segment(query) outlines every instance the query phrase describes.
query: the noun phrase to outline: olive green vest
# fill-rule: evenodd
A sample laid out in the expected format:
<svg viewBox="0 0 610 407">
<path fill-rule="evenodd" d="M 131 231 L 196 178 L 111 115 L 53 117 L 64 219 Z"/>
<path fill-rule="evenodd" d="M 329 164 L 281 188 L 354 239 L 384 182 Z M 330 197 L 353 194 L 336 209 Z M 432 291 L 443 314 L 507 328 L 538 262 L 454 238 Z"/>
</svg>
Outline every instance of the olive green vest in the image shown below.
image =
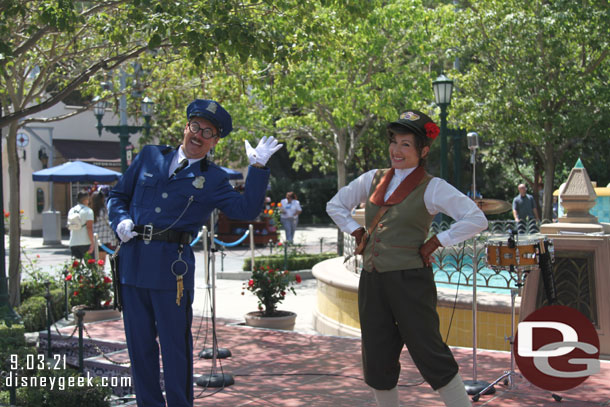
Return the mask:
<svg viewBox="0 0 610 407">
<path fill-rule="evenodd" d="M 375 269 L 380 272 L 411 269 L 424 267 L 419 252 L 419 248 L 427 238 L 430 225 L 433 218 L 425 207 L 424 198 L 424 193 L 432 176 L 426 173 L 420 184 L 401 202 L 390 207 L 380 220 L 372 232 L 363 254 L 364 262 L 364 269 L 369 272 Z M 372 203 L 367 199 L 365 210 L 365 222 L 367 230 L 380 207 Z M 369 195 L 372 195 L 380 181 L 389 169 L 376 171 Z"/>
</svg>

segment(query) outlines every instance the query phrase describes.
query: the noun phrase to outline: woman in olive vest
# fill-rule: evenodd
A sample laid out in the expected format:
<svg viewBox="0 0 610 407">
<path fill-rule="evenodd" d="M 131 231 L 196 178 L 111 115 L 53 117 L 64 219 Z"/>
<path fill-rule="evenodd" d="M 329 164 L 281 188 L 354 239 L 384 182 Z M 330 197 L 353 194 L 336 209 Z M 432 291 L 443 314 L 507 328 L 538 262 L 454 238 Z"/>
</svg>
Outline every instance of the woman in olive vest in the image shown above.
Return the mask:
<svg viewBox="0 0 610 407">
<path fill-rule="evenodd" d="M 436 289 L 430 257 L 438 247 L 454 245 L 472 237 L 487 227 L 487 220 L 475 203 L 444 180 L 429 175 L 424 169 L 431 142 L 439 133 L 438 127 L 426 114 L 412 110 L 401 114 L 399 119 L 387 126 L 391 168 L 368 171 L 340 190 L 327 204 L 327 212 L 341 230 L 354 236 L 358 246 L 357 253 L 363 255 L 363 270 L 360 277 L 358 297 L 362 340 L 363 369 L 366 383 L 371 386 L 379 407 L 399 406 L 397 384 L 400 371 L 399 356 L 405 344 L 421 375 L 440 396 L 446 406 L 462 407 L 471 405 L 452 353 L 443 340 L 439 330 L 439 319 L 436 309 Z M 442 212 L 455 220 L 451 227 L 426 241 L 433 216 Z M 362 202 L 366 202 L 365 213 L 366 230 L 351 218 L 351 210 Z"/>
</svg>

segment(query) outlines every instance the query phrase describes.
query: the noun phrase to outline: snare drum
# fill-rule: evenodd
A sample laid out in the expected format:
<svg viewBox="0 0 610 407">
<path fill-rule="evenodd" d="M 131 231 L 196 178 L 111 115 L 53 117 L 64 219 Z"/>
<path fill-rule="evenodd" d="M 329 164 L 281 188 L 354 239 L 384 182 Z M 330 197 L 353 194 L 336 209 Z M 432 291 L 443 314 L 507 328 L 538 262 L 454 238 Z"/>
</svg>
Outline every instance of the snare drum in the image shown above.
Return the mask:
<svg viewBox="0 0 610 407">
<path fill-rule="evenodd" d="M 545 240 L 544 236 L 538 235 L 517 235 L 515 241 L 514 247 L 508 247 L 508 237 L 490 237 L 486 243 L 486 257 L 487 265 L 494 270 L 499 269 L 507 269 L 511 266 L 521 269 L 528 270 L 538 266 L 537 254 L 540 249 L 540 245 Z"/>
</svg>

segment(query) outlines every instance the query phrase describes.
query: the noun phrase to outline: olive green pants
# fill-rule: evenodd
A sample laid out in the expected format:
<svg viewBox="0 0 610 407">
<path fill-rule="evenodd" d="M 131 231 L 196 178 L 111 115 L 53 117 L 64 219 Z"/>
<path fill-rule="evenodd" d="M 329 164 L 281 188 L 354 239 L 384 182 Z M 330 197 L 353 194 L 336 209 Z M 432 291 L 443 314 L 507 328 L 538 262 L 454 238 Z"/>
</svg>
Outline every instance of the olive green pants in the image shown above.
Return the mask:
<svg viewBox="0 0 610 407">
<path fill-rule="evenodd" d="M 396 386 L 400 371 L 399 359 L 403 346 L 406 345 L 412 359 L 423 377 L 434 390 L 443 387 L 458 373 L 458 366 L 451 351 L 442 339 L 439 329 L 439 318 L 436 310 L 437 294 L 432 269 L 428 268 L 394 271 L 381 273 L 376 271 L 368 272 L 363 270 L 360 277 L 358 298 L 362 340 L 362 354 L 365 383 L 378 390 L 388 390 Z"/>
</svg>

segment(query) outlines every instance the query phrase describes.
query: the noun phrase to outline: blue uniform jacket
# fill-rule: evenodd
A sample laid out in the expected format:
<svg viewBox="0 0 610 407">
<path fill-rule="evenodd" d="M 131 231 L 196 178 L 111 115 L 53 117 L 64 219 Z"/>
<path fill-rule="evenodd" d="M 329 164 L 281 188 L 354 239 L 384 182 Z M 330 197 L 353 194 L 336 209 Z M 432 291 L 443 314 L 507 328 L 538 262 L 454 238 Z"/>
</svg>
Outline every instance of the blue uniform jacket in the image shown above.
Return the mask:
<svg viewBox="0 0 610 407">
<path fill-rule="evenodd" d="M 170 229 L 190 232 L 194 237 L 208 219 L 213 209 L 218 208 L 230 218 L 244 220 L 254 219 L 262 210 L 270 173 L 269 169 L 249 168 L 244 194 L 240 194 L 230 185 L 227 175 L 221 168 L 205 159 L 188 166 L 170 180 L 168 175 L 170 163 L 178 150 L 165 146 L 145 146 L 110 193 L 107 204 L 111 226 L 114 231 L 122 220 L 129 218 L 137 225 L 152 224 L 157 232 L 173 224 L 186 208 L 191 196 L 193 201 L 183 215 Z M 178 259 L 178 244 L 159 241 L 146 242 L 135 238 L 121 245 L 119 254 L 121 283 L 144 288 L 161 289 L 176 289 L 176 278 L 171 271 L 171 264 Z M 184 278 L 184 289 L 194 289 L 194 255 L 190 246 L 186 244 L 181 258 L 188 264 L 188 271 Z M 175 271 L 182 274 L 185 266 L 177 264 Z"/>
</svg>

